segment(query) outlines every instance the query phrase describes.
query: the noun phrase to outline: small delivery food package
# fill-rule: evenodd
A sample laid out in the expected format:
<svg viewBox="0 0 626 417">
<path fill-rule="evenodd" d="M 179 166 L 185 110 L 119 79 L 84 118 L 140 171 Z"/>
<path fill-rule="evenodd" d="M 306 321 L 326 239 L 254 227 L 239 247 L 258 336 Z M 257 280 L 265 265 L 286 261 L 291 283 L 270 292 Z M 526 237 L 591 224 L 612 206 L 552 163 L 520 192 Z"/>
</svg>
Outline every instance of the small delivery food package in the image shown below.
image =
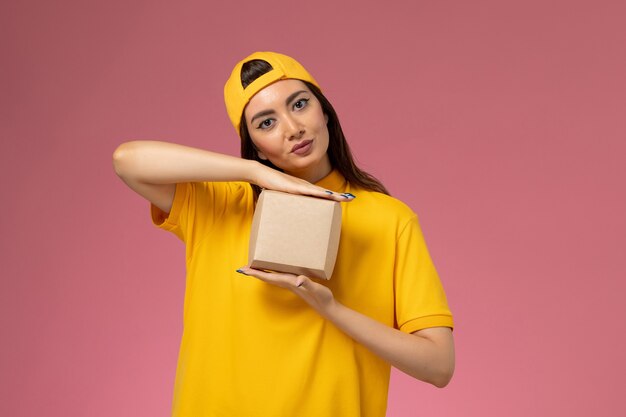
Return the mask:
<svg viewBox="0 0 626 417">
<path fill-rule="evenodd" d="M 341 231 L 341 206 L 339 202 L 318 198 L 268 190 L 263 190 L 259 196 L 252 223 L 249 248 L 249 263 L 252 268 L 299 274 L 324 279 L 330 279 L 335 264 Z"/>
</svg>

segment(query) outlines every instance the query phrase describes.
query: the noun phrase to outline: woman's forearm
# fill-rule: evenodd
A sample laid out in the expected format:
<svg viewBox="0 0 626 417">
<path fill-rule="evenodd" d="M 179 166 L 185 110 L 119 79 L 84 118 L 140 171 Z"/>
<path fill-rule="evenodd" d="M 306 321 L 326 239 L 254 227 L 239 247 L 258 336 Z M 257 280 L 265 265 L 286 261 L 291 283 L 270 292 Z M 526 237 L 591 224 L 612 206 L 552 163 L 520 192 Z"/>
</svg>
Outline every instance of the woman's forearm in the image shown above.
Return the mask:
<svg viewBox="0 0 626 417">
<path fill-rule="evenodd" d="M 388 326 L 345 306 L 335 299 L 330 289 L 305 276 L 276 272 L 268 272 L 244 266 L 237 271 L 277 286 L 289 289 L 298 295 L 321 315 L 350 337 L 395 367 L 411 376 L 441 388 L 448 384 L 454 372 L 455 362 L 454 342 L 451 329 L 447 327 L 428 328 L 409 334 Z"/>
<path fill-rule="evenodd" d="M 180 182 L 203 181 L 245 181 L 250 182 L 254 181 L 255 172 L 261 165 L 254 161 L 171 143 L 154 141 L 133 141 L 121 144 L 113 153 L 113 162 L 116 173 L 127 182 L 134 181 L 151 184 L 172 184 Z"/>
<path fill-rule="evenodd" d="M 454 346 L 451 329 L 443 327 L 427 329 L 411 334 L 389 327 L 371 318 L 349 308 L 335 301 L 330 309 L 326 310 L 323 315 L 349 336 L 395 367 L 411 376 L 439 387 L 443 387 L 447 385 L 453 375 L 455 361 Z"/>
<path fill-rule="evenodd" d="M 169 212 L 173 203 L 176 183 L 197 182 L 243 181 L 255 184 L 263 188 L 298 194 L 310 195 L 343 202 L 351 199 L 340 193 L 331 193 L 302 179 L 291 176 L 266 166 L 256 161 L 231 156 L 171 143 L 154 141 L 132 141 L 120 145 L 113 154 L 113 164 L 116 173 L 129 187 L 165 212 Z"/>
</svg>

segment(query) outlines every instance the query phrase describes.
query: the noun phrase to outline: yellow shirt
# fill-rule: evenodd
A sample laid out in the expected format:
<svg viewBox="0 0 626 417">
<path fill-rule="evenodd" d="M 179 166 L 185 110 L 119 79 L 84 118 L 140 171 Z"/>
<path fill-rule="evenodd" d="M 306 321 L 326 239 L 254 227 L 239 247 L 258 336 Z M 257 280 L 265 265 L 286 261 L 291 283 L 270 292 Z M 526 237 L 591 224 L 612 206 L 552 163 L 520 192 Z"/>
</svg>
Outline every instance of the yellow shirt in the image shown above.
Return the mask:
<svg viewBox="0 0 626 417">
<path fill-rule="evenodd" d="M 173 206 L 169 215 L 152 206 L 152 216 L 155 224 L 174 233 L 186 243 L 187 273 L 184 312 L 184 327 L 177 368 L 173 406 L 173 417 L 380 417 L 385 415 L 390 369 L 388 364 L 351 339 L 322 317 L 292 292 L 237 273 L 236 269 L 247 264 L 249 232 L 254 209 L 253 193 L 249 184 L 240 182 L 182 183 L 177 185 Z M 443 326 L 454 327 L 443 289 L 426 247 L 416 216 L 406 205 L 389 196 L 352 187 L 336 170 L 317 183 L 327 189 L 355 194 L 357 198 L 348 204 L 343 204 L 341 240 L 332 280 L 320 282 L 330 288 L 337 300 L 348 307 L 407 333 L 430 327 Z"/>
</svg>

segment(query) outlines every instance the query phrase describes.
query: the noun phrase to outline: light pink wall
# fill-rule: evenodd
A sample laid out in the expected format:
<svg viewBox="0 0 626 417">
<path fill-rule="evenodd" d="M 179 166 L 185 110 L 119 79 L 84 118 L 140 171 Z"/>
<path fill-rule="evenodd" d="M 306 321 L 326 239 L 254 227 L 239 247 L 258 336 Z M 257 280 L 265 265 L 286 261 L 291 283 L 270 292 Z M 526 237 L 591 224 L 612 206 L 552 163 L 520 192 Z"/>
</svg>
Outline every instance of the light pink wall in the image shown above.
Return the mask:
<svg viewBox="0 0 626 417">
<path fill-rule="evenodd" d="M 1 277 L 0 416 L 168 416 L 181 326 L 184 283 L 183 247 L 175 238 L 150 226 L 147 204 L 127 190 L 111 170 L 111 153 L 120 142 L 131 139 L 167 140 L 235 154 L 238 142 L 223 110 L 221 88 L 233 64 L 252 50 L 267 49 L 293 54 L 311 70 L 337 108 L 359 162 L 418 212 L 456 317 L 457 371 L 449 387 L 440 391 L 394 372 L 390 392 L 389 416 L 565 416 L 624 415 L 625 334 L 626 222 L 626 53 L 626 7 L 619 1 L 531 1 L 253 2 L 73 1 L 4 2 L 1 7 L 2 62 L 0 183 L 2 195 Z"/>
</svg>

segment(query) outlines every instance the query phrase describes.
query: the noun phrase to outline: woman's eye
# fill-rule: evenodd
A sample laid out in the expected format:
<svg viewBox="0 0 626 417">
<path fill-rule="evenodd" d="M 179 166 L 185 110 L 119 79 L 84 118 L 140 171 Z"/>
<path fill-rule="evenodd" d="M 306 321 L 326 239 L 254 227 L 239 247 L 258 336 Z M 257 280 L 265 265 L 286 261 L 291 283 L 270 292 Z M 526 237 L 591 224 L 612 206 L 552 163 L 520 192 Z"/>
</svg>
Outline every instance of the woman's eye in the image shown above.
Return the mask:
<svg viewBox="0 0 626 417">
<path fill-rule="evenodd" d="M 294 103 L 294 107 L 298 109 L 304 108 L 307 104 L 309 100 L 310 99 L 306 99 L 302 98 L 303 99 L 300 99 Z"/>
<path fill-rule="evenodd" d="M 273 124 L 273 120 L 271 119 L 264 119 L 258 126 L 258 128 L 262 129 L 266 129 L 270 128 Z"/>
</svg>

